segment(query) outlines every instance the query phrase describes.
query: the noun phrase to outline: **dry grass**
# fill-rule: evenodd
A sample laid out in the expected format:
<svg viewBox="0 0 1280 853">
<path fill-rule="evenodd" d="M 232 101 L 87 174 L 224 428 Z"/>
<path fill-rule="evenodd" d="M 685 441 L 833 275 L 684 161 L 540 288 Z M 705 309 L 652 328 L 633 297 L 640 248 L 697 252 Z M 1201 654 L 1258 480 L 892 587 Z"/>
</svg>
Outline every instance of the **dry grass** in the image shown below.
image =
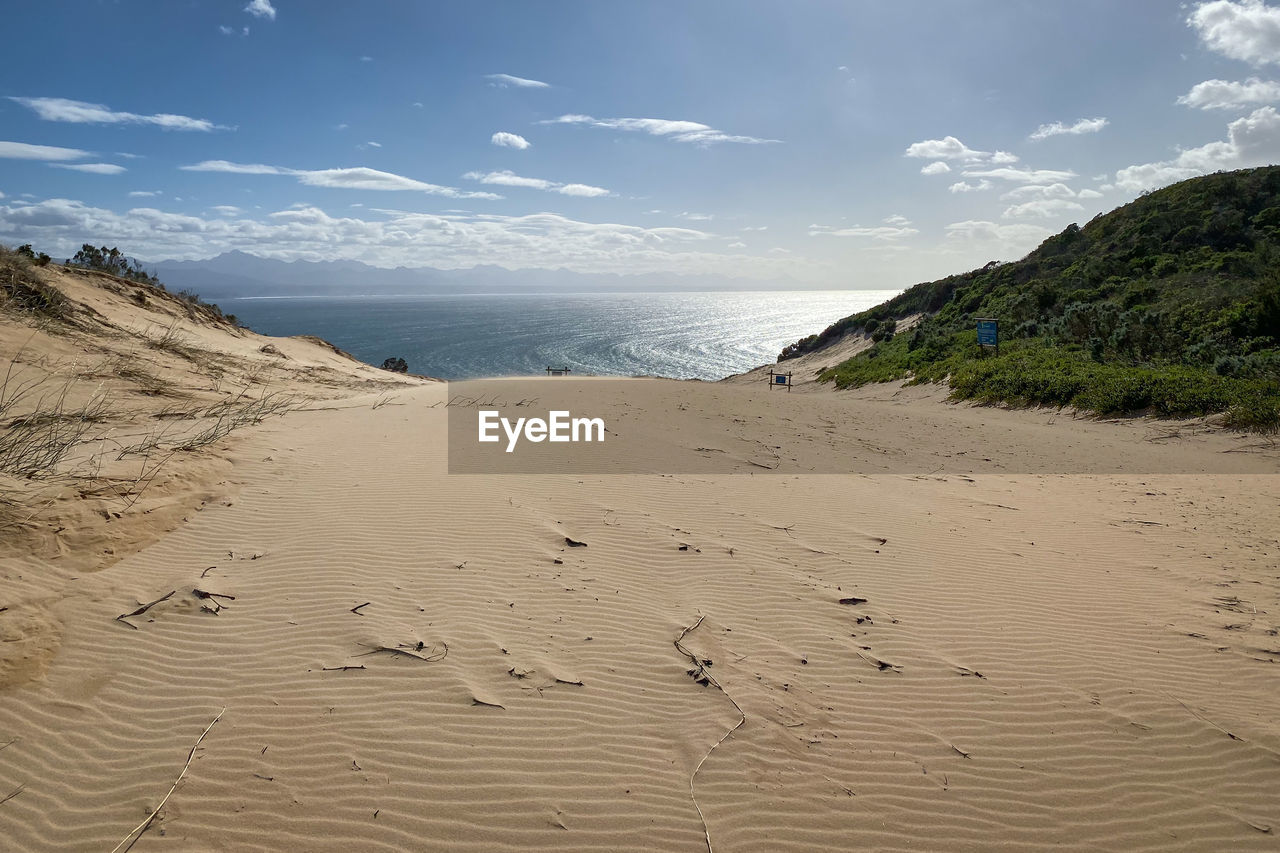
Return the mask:
<svg viewBox="0 0 1280 853">
<path fill-rule="evenodd" d="M 5 247 L 0 246 L 0 307 L 18 314 L 45 320 L 69 320 L 73 306 L 61 291 L 42 282 L 35 272 L 31 263 L 27 258 Z"/>
</svg>

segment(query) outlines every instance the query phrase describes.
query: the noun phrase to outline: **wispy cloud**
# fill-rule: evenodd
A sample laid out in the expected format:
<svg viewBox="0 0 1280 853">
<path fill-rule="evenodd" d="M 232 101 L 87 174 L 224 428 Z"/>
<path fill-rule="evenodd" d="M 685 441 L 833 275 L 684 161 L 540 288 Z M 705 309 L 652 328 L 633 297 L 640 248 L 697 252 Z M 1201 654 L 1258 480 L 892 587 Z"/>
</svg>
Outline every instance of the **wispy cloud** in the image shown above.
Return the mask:
<svg viewBox="0 0 1280 853">
<path fill-rule="evenodd" d="M 1055 232 L 1045 227 L 1038 225 L 1019 223 L 1004 225 L 984 220 L 968 220 L 945 225 L 947 243 L 967 251 L 977 249 L 1005 257 L 1018 257 L 1030 250 Z"/>
<path fill-rule="evenodd" d="M 493 74 L 485 75 L 486 79 L 490 80 L 492 85 L 501 88 L 512 86 L 522 88 L 550 88 L 550 84 L 537 80 L 519 77 L 503 73 Z"/>
<path fill-rule="evenodd" d="M 1073 124 L 1067 125 L 1060 121 L 1041 125 L 1028 136 L 1030 140 L 1037 141 L 1060 135 L 1080 135 L 1099 132 L 1109 124 L 1108 118 L 1100 117 L 1087 119 L 1080 119 Z"/>
<path fill-rule="evenodd" d="M 88 124 L 145 124 L 157 126 L 167 130 L 198 131 L 229 130 L 233 128 L 215 124 L 209 120 L 165 113 L 146 115 L 112 110 L 104 105 L 61 98 L 46 98 L 10 97 L 10 100 L 32 109 L 41 119 L 49 121 Z"/>
<path fill-rule="evenodd" d="M 1201 109 L 1231 109 L 1280 102 L 1280 82 L 1272 81 L 1263 81 L 1255 76 L 1242 82 L 1234 82 L 1216 79 L 1205 81 L 1197 84 L 1186 94 L 1177 99 L 1178 104 Z"/>
<path fill-rule="evenodd" d="M 872 240 L 889 242 L 901 240 L 919 233 L 918 229 L 911 227 L 909 222 L 905 224 L 870 227 L 845 227 L 827 226 L 815 224 L 809 226 L 808 232 L 809 236 L 827 236 L 863 238 Z"/>
<path fill-rule="evenodd" d="M 8 141 L 0 141 L 0 158 L 33 160 L 56 161 L 75 160 L 91 156 L 91 152 L 78 149 L 39 145 Z"/>
<path fill-rule="evenodd" d="M 936 175 L 949 173 L 951 170 L 950 166 L 944 161 L 940 160 L 927 164 L 920 169 L 921 173 L 925 175 Z"/>
<path fill-rule="evenodd" d="M 514 133 L 506 132 L 495 132 L 491 138 L 491 143 L 496 146 L 512 148 L 522 150 L 531 147 L 531 143 L 522 136 Z"/>
<path fill-rule="evenodd" d="M 967 169 L 961 173 L 966 177 L 991 178 L 1019 183 L 1040 184 L 1060 182 L 1077 177 L 1075 172 L 1067 170 L 1041 170 L 1026 168 L 1001 167 L 992 169 Z"/>
<path fill-rule="evenodd" d="M 244 11 L 255 17 L 261 18 L 274 21 L 277 15 L 277 11 L 272 5 L 270 0 L 252 0 L 244 7 Z"/>
<path fill-rule="evenodd" d="M 412 191 L 455 198 L 498 199 L 502 197 L 492 193 L 462 191 L 452 187 L 437 185 L 386 172 L 363 167 L 316 170 L 301 170 L 262 164 L 242 164 L 221 160 L 209 160 L 179 168 L 183 170 L 197 172 L 215 172 L 248 175 L 282 175 L 295 177 L 303 185 L 332 188 L 386 191 Z"/>
<path fill-rule="evenodd" d="M 601 197 L 611 195 L 610 191 L 603 188 L 577 183 L 566 184 L 538 178 L 523 177 L 507 170 L 483 173 L 474 171 L 462 175 L 465 179 L 478 181 L 484 184 L 526 188 L 559 193 L 564 195 L 582 197 Z"/>
<path fill-rule="evenodd" d="M 1082 204 L 1063 198 L 1043 198 L 1012 206 L 1006 209 L 1002 214 L 1003 218 L 1018 218 L 1030 216 L 1044 218 L 1055 216 L 1066 212 L 1083 210 Z"/>
<path fill-rule="evenodd" d="M 51 163 L 48 165 L 58 168 L 73 170 L 86 173 L 105 175 L 113 175 L 120 174 L 128 170 L 124 167 L 116 164 L 100 163 L 73 164 L 63 163 Z"/>
<path fill-rule="evenodd" d="M 132 191 L 128 193 L 129 197 L 136 198 L 153 197 L 161 195 L 161 191 Z"/>
<path fill-rule="evenodd" d="M 701 123 L 688 121 L 646 118 L 619 118 L 599 119 L 586 115 L 567 114 L 557 118 L 538 122 L 545 125 L 562 124 L 580 125 L 642 133 L 671 139 L 675 141 L 705 146 L 720 143 L 765 144 L 781 142 L 779 140 L 729 134 Z"/>
<path fill-rule="evenodd" d="M 1280 7 L 1269 6 L 1258 0 L 1243 0 L 1237 3 L 1226 0 L 1198 3 L 1186 21 L 1195 30 L 1206 47 L 1224 56 L 1258 65 L 1280 63 Z"/>
</svg>

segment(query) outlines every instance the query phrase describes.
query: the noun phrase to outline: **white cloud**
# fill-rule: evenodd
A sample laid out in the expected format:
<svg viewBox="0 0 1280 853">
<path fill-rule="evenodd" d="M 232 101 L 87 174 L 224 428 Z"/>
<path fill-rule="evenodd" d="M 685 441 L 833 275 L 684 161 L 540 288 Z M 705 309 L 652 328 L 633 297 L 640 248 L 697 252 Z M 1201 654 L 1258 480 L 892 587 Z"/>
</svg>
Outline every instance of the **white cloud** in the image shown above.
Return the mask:
<svg viewBox="0 0 1280 853">
<path fill-rule="evenodd" d="M 948 188 L 951 193 L 964 193 L 989 190 L 994 186 L 989 180 L 984 179 L 973 184 L 963 181 L 954 183 Z"/>
<path fill-rule="evenodd" d="M 1079 199 L 1095 199 L 1103 197 L 1103 193 L 1095 190 L 1086 188 L 1079 191 L 1076 196 Z"/>
<path fill-rule="evenodd" d="M 74 160 L 91 156 L 91 152 L 77 149 L 38 145 L 7 141 L 0 141 L 0 158 L 54 161 Z"/>
<path fill-rule="evenodd" d="M 219 25 L 218 30 L 224 35 L 228 36 L 232 35 L 234 31 L 232 27 L 224 25 Z"/>
<path fill-rule="evenodd" d="M 1263 81 L 1255 76 L 1242 82 L 1234 82 L 1216 79 L 1206 81 L 1196 84 L 1187 94 L 1177 98 L 1177 103 L 1199 109 L 1235 109 L 1280 101 L 1280 82 L 1272 81 Z"/>
<path fill-rule="evenodd" d="M 522 150 L 529 148 L 532 145 L 522 136 L 514 133 L 506 132 L 495 132 L 491 138 L 491 143 L 496 146 L 512 148 Z"/>
<path fill-rule="evenodd" d="M 208 160 L 192 165 L 178 167 L 182 170 L 198 172 L 216 172 L 236 174 L 251 174 L 255 175 L 270 174 L 274 175 L 285 174 L 291 174 L 292 170 L 279 167 L 261 164 L 239 164 L 223 160 Z"/>
<path fill-rule="evenodd" d="M 1237 119 L 1228 125 L 1228 139 L 1182 151 L 1175 159 L 1132 166 L 1117 171 L 1114 182 L 1115 187 L 1131 192 L 1156 188 L 1188 178 L 1221 170 L 1228 170 L 1280 163 L 1280 114 L 1271 106 L 1256 109 L 1248 116 Z"/>
<path fill-rule="evenodd" d="M 944 161 L 939 160 L 928 164 L 922 167 L 920 171 L 925 175 L 937 175 L 951 172 L 950 166 Z"/>
<path fill-rule="evenodd" d="M 577 183 L 564 184 L 543 179 L 520 176 L 508 170 L 484 173 L 473 171 L 462 175 L 466 179 L 479 181 L 484 184 L 528 188 L 556 192 L 566 195 L 580 197 L 601 197 L 611 195 L 608 189 Z"/>
<path fill-rule="evenodd" d="M 809 236 L 829 236 L 866 238 L 878 241 L 894 241 L 901 240 L 919 233 L 918 229 L 902 226 L 860 227 L 842 228 L 815 224 L 810 226 L 808 232 Z"/>
<path fill-rule="evenodd" d="M 363 55 L 359 57 L 360 61 L 364 63 L 370 63 L 374 61 L 373 57 L 367 55 Z"/>
<path fill-rule="evenodd" d="M 674 215 L 680 218 L 690 221 L 711 221 L 715 218 L 713 214 L 709 214 L 703 213 L 685 211 Z"/>
<path fill-rule="evenodd" d="M 780 142 L 777 140 L 727 134 L 704 124 L 688 121 L 645 118 L 623 118 L 597 119 L 587 115 L 568 114 L 551 120 L 542 121 L 538 124 L 576 124 L 634 132 L 642 132 L 650 135 L 670 138 L 675 141 L 695 144 L 703 147 L 718 143 L 766 144 Z"/>
<path fill-rule="evenodd" d="M 1009 152 L 1003 151 L 996 151 L 991 157 L 991 163 L 997 165 L 1006 165 L 1019 162 L 1019 157 Z"/>
<path fill-rule="evenodd" d="M 1010 259 L 1023 256 L 1046 238 L 1055 233 L 1049 229 L 1038 225 L 1024 224 L 1002 224 L 981 220 L 968 220 L 945 225 L 946 241 L 950 250 L 970 253 L 981 252 L 988 256 L 995 254 L 1000 259 Z"/>
<path fill-rule="evenodd" d="M 548 190 L 558 185 L 548 180 L 520 176 L 508 170 L 484 173 L 475 171 L 466 173 L 462 176 L 469 180 L 475 180 L 485 184 Z"/>
<path fill-rule="evenodd" d="M 887 225 L 896 226 L 908 226 L 912 224 L 908 218 L 898 214 L 893 214 L 883 219 L 882 222 Z"/>
<path fill-rule="evenodd" d="M 505 88 L 509 86 L 514 86 L 520 88 L 550 88 L 550 84 L 537 80 L 519 77 L 503 73 L 485 75 L 486 79 L 493 81 L 491 84 L 500 88 Z"/>
<path fill-rule="evenodd" d="M 10 100 L 32 109 L 42 119 L 50 121 L 95 124 L 148 124 L 158 126 L 166 130 L 199 131 L 225 130 L 230 129 L 207 120 L 172 114 L 143 115 L 127 112 L 114 111 L 103 105 L 60 98 L 40 98 L 10 97 Z"/>
<path fill-rule="evenodd" d="M 397 266 L 455 268 L 494 263 L 507 268 L 567 269 L 588 273 L 631 273 L 652 272 L 729 275 L 764 280 L 791 277 L 813 268 L 804 259 L 774 259 L 739 251 L 717 251 L 713 235 L 687 228 L 644 227 L 615 223 L 577 221 L 552 212 L 515 216 L 459 213 L 445 215 L 392 211 L 363 213 L 367 218 L 332 216 L 320 209 L 308 207 L 278 211 L 259 219 L 221 216 L 201 217 L 144 207 L 118 212 L 64 199 L 0 204 L 0 240 L 36 243 L 57 256 L 70 256 L 90 233 L 96 241 L 125 246 L 142 259 L 197 259 L 236 249 L 282 260 L 355 260 L 383 267 Z"/>
<path fill-rule="evenodd" d="M 744 227 L 740 230 L 743 232 L 755 232 L 757 231 L 762 232 L 768 230 L 768 226 L 767 226 Z"/>
<path fill-rule="evenodd" d="M 980 160 L 990 156 L 988 152 L 979 151 L 969 148 L 954 136 L 947 136 L 942 139 L 927 140 L 911 144 L 905 151 L 905 156 L 915 158 L 938 160 Z"/>
<path fill-rule="evenodd" d="M 161 195 L 161 191 L 132 191 L 128 193 L 129 197 L 138 198 L 149 197 L 153 197 Z"/>
<path fill-rule="evenodd" d="M 611 194 L 609 190 L 602 188 L 588 185 L 573 183 L 558 187 L 557 192 L 564 195 L 580 197 L 600 197 L 607 196 Z"/>
<path fill-rule="evenodd" d="M 1088 119 L 1081 119 L 1070 125 L 1066 125 L 1059 121 L 1048 124 L 1042 124 L 1029 136 L 1030 140 L 1036 141 L 1060 135 L 1079 135 L 1099 132 L 1109 124 L 1108 119 L 1101 117 Z"/>
<path fill-rule="evenodd" d="M 1058 182 L 1077 177 L 1076 172 L 1063 170 L 1037 170 L 1026 168 L 1005 167 L 985 170 L 966 170 L 961 173 L 967 177 L 992 178 L 1014 182 L 1037 184 Z"/>
<path fill-rule="evenodd" d="M 1036 184 L 1020 186 L 1006 192 L 999 197 L 1004 201 L 1018 201 L 1030 199 L 1071 199 L 1077 197 L 1077 193 L 1065 184 L 1059 182 L 1051 184 Z"/>
<path fill-rule="evenodd" d="M 105 175 L 115 175 L 127 171 L 125 167 L 116 164 L 98 163 L 77 164 L 57 163 L 49 163 L 52 167 L 78 171 L 86 173 Z"/>
<path fill-rule="evenodd" d="M 746 244 L 740 241 L 736 241 L 728 244 L 727 248 L 747 248 Z"/>
<path fill-rule="evenodd" d="M 270 0 L 252 0 L 244 7 L 244 11 L 255 17 L 264 18 L 270 20 L 275 20 L 277 13 L 276 9 L 272 6 Z"/>
<path fill-rule="evenodd" d="M 261 164 L 240 164 L 222 160 L 211 160 L 180 167 L 183 171 L 210 172 L 251 175 L 284 175 L 296 177 L 300 183 L 310 186 L 333 188 L 387 191 L 413 191 L 456 198 L 498 199 L 502 197 L 491 193 L 461 191 L 451 187 L 436 185 L 394 174 L 365 167 L 316 170 L 300 170 Z"/>
<path fill-rule="evenodd" d="M 1056 216 L 1071 211 L 1083 210 L 1082 206 L 1075 201 L 1059 198 L 1047 198 L 1027 202 L 1009 207 L 1002 214 L 1003 218 L 1017 218 L 1031 216 L 1044 218 Z"/>
<path fill-rule="evenodd" d="M 228 216 L 236 215 L 242 212 L 239 207 L 231 205 L 218 205 L 211 208 L 211 209 L 219 214 L 219 215 Z"/>
<path fill-rule="evenodd" d="M 1280 62 L 1280 8 L 1269 6 L 1258 0 L 1242 0 L 1236 3 L 1229 0 L 1199 3 L 1186 21 L 1195 30 L 1206 47 L 1227 57 L 1259 65 Z"/>
</svg>

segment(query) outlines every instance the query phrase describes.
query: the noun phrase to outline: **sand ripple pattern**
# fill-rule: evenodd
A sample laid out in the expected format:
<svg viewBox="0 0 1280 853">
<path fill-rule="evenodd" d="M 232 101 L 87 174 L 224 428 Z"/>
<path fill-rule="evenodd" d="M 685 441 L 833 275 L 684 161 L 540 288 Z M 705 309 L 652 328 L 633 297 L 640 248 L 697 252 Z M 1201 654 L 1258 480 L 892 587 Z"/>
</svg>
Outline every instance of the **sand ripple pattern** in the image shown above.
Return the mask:
<svg viewBox="0 0 1280 853">
<path fill-rule="evenodd" d="M 1233 530 L 1198 530 L 1192 505 L 1206 489 L 1196 477 L 1135 481 L 1095 477 L 448 477 L 429 388 L 401 407 L 291 415 L 243 447 L 247 486 L 226 506 L 212 506 L 157 544 L 104 572 L 69 583 L 63 646 L 44 680 L 0 696 L 0 798 L 22 783 L 26 787 L 0 808 L 0 846 L 7 850 L 108 850 L 160 802 L 198 734 L 225 705 L 179 788 L 134 850 L 705 851 L 704 827 L 688 791 L 691 772 L 738 716 L 724 694 L 697 683 L 671 641 L 703 615 L 685 641 L 748 719 L 702 766 L 694 785 L 715 851 L 866 850 L 1274 850 L 1280 827 L 1280 742 L 1275 668 L 1260 651 L 1280 606 L 1263 520 L 1243 510 L 1273 479 L 1216 477 L 1212 493 L 1240 498 Z M 113 617 L 173 590 L 177 593 L 125 627 Z M 1249 630 L 1227 628 L 1236 617 L 1256 617 Z M 1160 519 L 1165 529 L 1127 522 Z"/>
</svg>

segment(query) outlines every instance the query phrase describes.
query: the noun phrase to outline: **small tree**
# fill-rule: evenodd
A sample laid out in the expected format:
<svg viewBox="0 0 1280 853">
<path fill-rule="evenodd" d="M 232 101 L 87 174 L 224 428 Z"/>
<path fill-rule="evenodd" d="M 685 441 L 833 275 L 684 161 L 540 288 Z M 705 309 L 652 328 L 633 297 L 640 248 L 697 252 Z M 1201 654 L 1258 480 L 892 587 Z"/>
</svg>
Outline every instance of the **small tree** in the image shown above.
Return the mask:
<svg viewBox="0 0 1280 853">
<path fill-rule="evenodd" d="M 385 360 L 381 366 L 382 369 L 394 372 L 403 373 L 407 373 L 408 367 L 407 363 L 403 358 L 395 357 L 390 357 Z"/>
</svg>

